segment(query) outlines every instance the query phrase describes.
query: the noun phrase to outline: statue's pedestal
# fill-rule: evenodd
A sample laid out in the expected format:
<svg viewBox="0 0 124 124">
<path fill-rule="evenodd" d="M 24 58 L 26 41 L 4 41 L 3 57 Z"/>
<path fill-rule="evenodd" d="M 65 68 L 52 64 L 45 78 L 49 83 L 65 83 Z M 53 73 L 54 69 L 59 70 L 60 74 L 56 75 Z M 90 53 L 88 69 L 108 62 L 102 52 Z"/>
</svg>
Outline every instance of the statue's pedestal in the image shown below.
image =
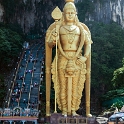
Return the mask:
<svg viewBox="0 0 124 124">
<path fill-rule="evenodd" d="M 87 117 L 77 116 L 71 117 L 73 116 L 69 116 L 65 117 L 61 115 L 63 114 L 57 113 L 53 114 L 51 114 L 50 120 L 50 124 L 97 124 L 96 119 L 95 117 Z"/>
</svg>

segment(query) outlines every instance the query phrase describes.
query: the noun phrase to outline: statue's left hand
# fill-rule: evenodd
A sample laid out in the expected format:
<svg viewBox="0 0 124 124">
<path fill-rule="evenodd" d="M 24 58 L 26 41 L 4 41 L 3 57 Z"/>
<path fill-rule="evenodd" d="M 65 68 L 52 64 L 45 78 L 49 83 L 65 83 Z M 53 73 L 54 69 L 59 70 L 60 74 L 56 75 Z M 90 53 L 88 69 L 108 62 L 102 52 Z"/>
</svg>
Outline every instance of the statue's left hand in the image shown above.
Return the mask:
<svg viewBox="0 0 124 124">
<path fill-rule="evenodd" d="M 77 64 L 81 64 L 86 63 L 84 62 L 88 59 L 86 57 L 82 56 L 80 58 L 79 56 L 76 62 Z"/>
</svg>

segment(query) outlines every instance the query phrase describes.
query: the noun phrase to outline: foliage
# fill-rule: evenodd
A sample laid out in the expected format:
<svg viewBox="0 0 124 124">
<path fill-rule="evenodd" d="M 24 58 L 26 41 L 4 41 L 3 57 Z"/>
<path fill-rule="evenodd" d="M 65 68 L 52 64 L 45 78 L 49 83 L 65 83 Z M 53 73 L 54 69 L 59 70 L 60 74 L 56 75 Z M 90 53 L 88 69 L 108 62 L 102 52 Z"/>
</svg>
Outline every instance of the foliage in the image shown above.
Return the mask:
<svg viewBox="0 0 124 124">
<path fill-rule="evenodd" d="M 103 91 L 104 92 L 114 89 L 113 85 L 111 81 L 113 74 L 114 70 L 119 67 L 120 67 L 123 56 L 124 50 L 124 41 L 123 43 L 124 35 L 124 31 L 120 26 L 115 23 L 107 24 L 92 22 L 90 22 L 86 24 L 90 26 L 89 27 L 91 31 L 93 43 L 92 46 L 92 69 L 91 74 L 92 84 L 93 86 L 98 88 L 98 89 Z"/>
<path fill-rule="evenodd" d="M 113 99 L 114 97 L 123 96 L 124 96 L 124 89 L 123 88 L 121 89 L 119 88 L 124 86 L 124 66 L 120 68 L 115 70 L 113 76 L 112 81 L 113 85 L 116 90 L 113 90 L 109 91 L 101 97 L 103 101 L 106 100 Z M 123 64 L 123 60 L 124 60 L 123 58 L 122 62 Z"/>
<path fill-rule="evenodd" d="M 103 101 L 110 100 L 116 97 L 123 96 L 124 94 L 124 88 L 120 89 L 119 89 L 108 91 L 106 94 L 102 95 L 101 100 Z"/>
<path fill-rule="evenodd" d="M 122 62 L 123 68 L 124 66 L 124 59 L 123 57 Z"/>
<path fill-rule="evenodd" d="M 113 81 L 113 86 L 116 88 L 123 87 L 124 85 L 124 62 L 123 64 L 124 61 L 124 57 L 122 61 L 123 67 L 120 68 L 115 70 L 113 74 L 112 83 Z"/>
<path fill-rule="evenodd" d="M 112 81 L 115 88 L 123 87 L 124 85 L 124 67 L 118 69 L 117 68 L 114 72 Z"/>
<path fill-rule="evenodd" d="M 23 37 L 24 39 L 24 36 L 23 31 L 21 27 L 18 23 L 13 23 L 15 24 L 11 23 L 7 23 L 9 24 L 4 25 L 4 27 L 9 29 L 17 33 Z"/>
<path fill-rule="evenodd" d="M 0 67 L 1 69 L 4 65 L 6 68 L 6 64 L 7 65 L 18 56 L 19 53 L 22 48 L 23 40 L 22 36 L 17 33 L 18 32 L 12 31 L 13 30 L 7 28 L 3 26 L 3 27 L 0 28 Z"/>
<path fill-rule="evenodd" d="M 112 78 L 113 85 L 116 90 L 113 90 L 109 91 L 101 97 L 101 100 L 106 102 L 102 104 L 107 104 L 112 102 L 113 101 L 118 101 L 116 102 L 111 106 L 113 107 L 117 107 L 119 110 L 123 105 L 124 104 L 123 101 L 121 103 L 120 100 L 117 99 L 122 99 L 124 95 L 124 88 L 120 89 L 116 89 L 124 86 L 124 65 L 123 67 L 115 70 L 113 76 L 113 80 Z M 123 58 L 122 62 L 123 64 L 123 60 L 124 60 Z"/>
<path fill-rule="evenodd" d="M 124 104 L 124 102 L 119 100 L 117 102 L 113 103 L 114 104 L 110 107 L 112 108 L 116 108 L 117 107 L 119 111 L 123 106 Z"/>
</svg>

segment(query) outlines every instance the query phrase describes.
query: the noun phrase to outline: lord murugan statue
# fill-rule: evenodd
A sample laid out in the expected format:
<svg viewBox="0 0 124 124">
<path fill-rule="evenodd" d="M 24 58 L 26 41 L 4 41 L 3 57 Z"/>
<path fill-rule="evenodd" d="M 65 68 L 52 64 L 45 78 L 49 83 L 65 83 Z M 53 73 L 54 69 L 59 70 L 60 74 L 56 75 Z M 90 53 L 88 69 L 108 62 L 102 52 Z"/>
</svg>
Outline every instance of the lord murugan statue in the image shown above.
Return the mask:
<svg viewBox="0 0 124 124">
<path fill-rule="evenodd" d="M 86 102 L 86 116 L 91 116 L 90 111 L 90 82 L 91 60 L 91 46 L 92 42 L 91 38 L 91 34 L 87 26 L 83 23 L 82 23 L 78 20 L 76 8 L 74 2 L 74 0 L 65 0 L 66 3 L 63 9 L 62 13 L 58 7 L 56 7 L 52 13 L 52 17 L 54 18 L 55 22 L 49 26 L 49 27 L 46 33 L 46 39 L 45 43 L 46 49 L 46 61 L 45 59 L 46 65 L 46 115 L 50 117 L 50 98 L 51 80 L 51 78 L 54 84 L 55 94 L 55 114 L 56 112 L 56 102 L 58 106 L 58 108 L 62 111 L 62 115 L 66 116 L 68 115 L 77 116 L 76 112 L 79 108 L 79 106 L 81 102 L 82 92 L 85 86 Z M 56 54 L 53 61 L 52 60 L 52 49 L 55 45 L 56 49 Z"/>
</svg>

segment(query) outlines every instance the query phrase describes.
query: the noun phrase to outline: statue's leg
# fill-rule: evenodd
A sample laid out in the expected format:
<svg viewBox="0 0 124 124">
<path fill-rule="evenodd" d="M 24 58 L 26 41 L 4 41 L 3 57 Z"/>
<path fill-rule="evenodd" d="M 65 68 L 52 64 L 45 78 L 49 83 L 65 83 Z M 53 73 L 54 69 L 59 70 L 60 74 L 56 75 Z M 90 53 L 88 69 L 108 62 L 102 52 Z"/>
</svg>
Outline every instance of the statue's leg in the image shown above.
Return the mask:
<svg viewBox="0 0 124 124">
<path fill-rule="evenodd" d="M 78 90 L 78 85 L 80 73 L 79 69 L 76 73 L 77 74 L 73 77 L 72 82 L 72 115 L 76 115 L 76 109 L 78 98 L 78 92 L 77 94 Z"/>
<path fill-rule="evenodd" d="M 67 78 L 65 78 L 64 73 L 64 69 L 59 69 L 58 73 L 59 75 L 58 74 L 60 85 L 60 97 L 61 107 L 62 113 L 63 115 L 67 115 Z"/>
</svg>

